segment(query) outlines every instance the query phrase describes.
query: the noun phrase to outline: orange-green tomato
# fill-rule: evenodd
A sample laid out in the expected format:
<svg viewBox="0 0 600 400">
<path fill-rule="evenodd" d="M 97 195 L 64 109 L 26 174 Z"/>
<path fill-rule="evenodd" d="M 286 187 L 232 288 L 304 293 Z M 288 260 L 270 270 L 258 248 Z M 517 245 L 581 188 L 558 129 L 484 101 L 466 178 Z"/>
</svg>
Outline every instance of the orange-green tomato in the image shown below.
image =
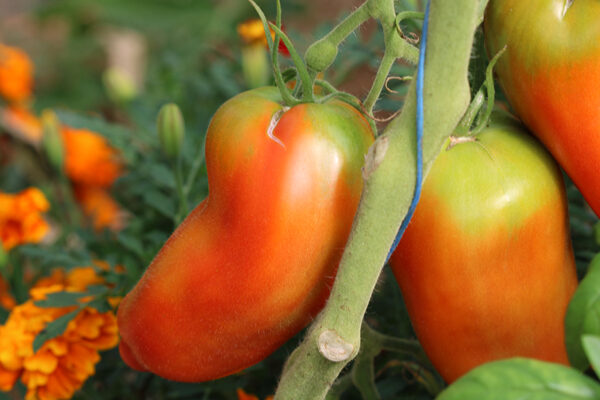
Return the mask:
<svg viewBox="0 0 600 400">
<path fill-rule="evenodd" d="M 491 56 L 506 45 L 506 51 L 498 60 L 495 69 L 499 82 L 516 113 L 546 147 L 575 183 L 597 215 L 600 213 L 600 0 L 490 0 L 485 14 L 484 25 L 486 45 Z"/>
<path fill-rule="evenodd" d="M 451 144 L 440 153 L 424 183 L 422 195 L 412 220 L 390 261 L 395 276 L 400 286 L 416 334 L 433 364 L 447 382 L 451 382 L 479 364 L 498 359 L 520 356 L 568 364 L 564 338 L 564 319 L 567 306 L 577 284 L 574 258 L 569 235 L 566 198 L 560 171 L 545 150 L 513 121 L 505 119 L 494 123 L 471 141 Z"/>
<path fill-rule="evenodd" d="M 121 340 L 120 351 L 125 362 L 136 369 L 149 371 L 172 380 L 193 382 L 211 380 L 237 372 L 262 360 L 298 332 L 320 311 L 328 296 L 357 208 L 363 184 L 361 170 L 366 152 L 373 140 L 373 133 L 366 119 L 351 106 L 337 101 L 320 104 L 304 104 L 284 108 L 276 88 L 260 88 L 237 95 L 220 107 L 210 123 L 206 141 L 206 160 L 210 195 L 192 211 L 162 248 L 139 282 L 120 304 L 118 318 Z"/>
</svg>

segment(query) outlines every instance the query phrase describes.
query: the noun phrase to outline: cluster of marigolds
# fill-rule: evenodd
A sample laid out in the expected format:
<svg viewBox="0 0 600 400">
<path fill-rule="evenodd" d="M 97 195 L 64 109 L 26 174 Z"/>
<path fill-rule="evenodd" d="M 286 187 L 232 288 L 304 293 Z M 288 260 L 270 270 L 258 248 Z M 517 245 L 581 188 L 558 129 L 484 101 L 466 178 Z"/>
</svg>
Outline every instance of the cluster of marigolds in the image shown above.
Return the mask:
<svg viewBox="0 0 600 400">
<path fill-rule="evenodd" d="M 90 307 L 52 307 L 40 306 L 35 303 L 46 299 L 49 294 L 60 292 L 85 292 L 89 285 L 108 285 L 98 273 L 99 269 L 108 269 L 108 264 L 96 260 L 95 267 L 55 268 L 49 277 L 42 278 L 33 283 L 31 277 L 27 278 L 31 287 L 28 300 L 21 304 L 17 303 L 12 295 L 10 286 L 0 273 L 0 307 L 11 312 L 0 329 L 0 391 L 12 391 L 18 379 L 27 387 L 26 400 L 52 400 L 69 399 L 95 371 L 95 367 L 101 358 L 98 352 L 116 347 L 119 337 L 114 310 L 120 299 L 108 298 L 114 311 L 102 312 Z M 105 229 L 117 231 L 123 228 L 125 214 L 109 192 L 116 179 L 123 174 L 124 165 L 117 150 L 102 136 L 89 130 L 60 125 L 59 130 L 63 153 L 63 172 L 68 179 L 76 201 L 92 227 L 98 231 Z M 29 57 L 21 49 L 0 44 L 0 127 L 16 138 L 42 152 L 44 133 L 42 119 L 33 112 L 33 65 Z M 15 246 L 51 240 L 52 224 L 44 214 L 50 209 L 50 202 L 39 188 L 29 187 L 17 193 L 0 193 L 0 255 L 10 252 Z M 48 340 L 34 353 L 34 340 L 50 323 L 75 310 L 79 310 L 62 334 Z M 239 400 L 259 400 L 254 396 L 238 388 L 237 395 Z M 9 155 L 1 163 L 11 162 Z"/>
<path fill-rule="evenodd" d="M 30 299 L 18 305 L 11 294 L 9 285 L 0 274 L 0 307 L 11 312 L 0 330 L 0 391 L 11 391 L 19 378 L 27 389 L 26 400 L 69 399 L 94 372 L 96 363 L 100 360 L 99 351 L 115 348 L 119 340 L 114 311 L 100 312 L 93 308 L 75 306 L 54 308 L 37 306 L 36 302 L 44 300 L 49 293 L 62 292 L 85 292 L 89 285 L 101 285 L 106 283 L 94 267 L 77 267 L 67 271 L 61 268 L 54 269 L 50 277 L 43 278 L 34 283 L 29 292 Z M 119 230 L 123 224 L 123 213 L 108 191 L 123 171 L 123 164 L 117 151 L 101 136 L 88 130 L 60 126 L 60 134 L 64 148 L 64 173 L 69 180 L 76 200 L 94 228 Z M 39 149 L 43 138 L 42 122 L 32 111 L 33 66 L 28 56 L 20 49 L 0 44 L 0 125 L 17 138 Z M 52 227 L 44 215 L 50 208 L 49 201 L 40 189 L 31 186 L 18 193 L 0 193 L 0 252 L 5 254 L 21 244 L 41 242 L 50 235 Z M 78 313 L 68 324 L 63 333 L 45 342 L 39 350 L 34 352 L 33 343 L 35 338 L 51 322 L 78 309 Z M 116 306 L 117 299 L 111 299 L 111 305 Z M 106 267 L 104 263 L 97 264 Z"/>
<path fill-rule="evenodd" d="M 13 308 L 9 317 L 4 325 L 0 327 L 0 390 L 10 391 L 19 377 L 27 389 L 26 400 L 69 399 L 73 394 L 95 370 L 95 365 L 100 359 L 98 352 L 115 347 L 119 341 L 115 315 L 111 312 L 101 313 L 92 308 L 85 307 L 69 323 L 63 334 L 47 341 L 37 352 L 33 352 L 33 341 L 48 323 L 74 310 L 77 306 L 54 308 L 45 308 L 36 306 L 35 302 L 46 298 L 46 294 L 64 291 L 83 292 L 90 285 L 104 283 L 93 267 L 74 268 L 67 272 L 61 269 L 55 269 L 50 277 L 39 280 L 30 291 L 30 300 Z"/>
</svg>

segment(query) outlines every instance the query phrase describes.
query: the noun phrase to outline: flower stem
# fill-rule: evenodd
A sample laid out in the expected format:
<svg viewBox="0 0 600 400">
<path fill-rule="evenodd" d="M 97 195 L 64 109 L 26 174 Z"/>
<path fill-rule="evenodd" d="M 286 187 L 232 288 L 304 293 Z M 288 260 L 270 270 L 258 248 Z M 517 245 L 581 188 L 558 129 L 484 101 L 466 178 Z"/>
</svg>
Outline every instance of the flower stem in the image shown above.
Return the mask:
<svg viewBox="0 0 600 400">
<path fill-rule="evenodd" d="M 187 200 L 187 196 L 184 189 L 182 168 L 181 157 L 178 157 L 176 161 L 175 160 L 174 170 L 176 185 L 177 194 L 179 201 L 179 209 L 175 216 L 175 226 L 178 226 L 187 214 L 189 209 Z"/>
<path fill-rule="evenodd" d="M 196 177 L 201 167 L 205 160 L 204 156 L 205 152 L 204 149 L 205 145 L 203 141 L 202 147 L 197 155 L 194 159 L 191 166 L 186 180 L 183 189 L 183 196 L 187 199 L 195 182 Z"/>
</svg>

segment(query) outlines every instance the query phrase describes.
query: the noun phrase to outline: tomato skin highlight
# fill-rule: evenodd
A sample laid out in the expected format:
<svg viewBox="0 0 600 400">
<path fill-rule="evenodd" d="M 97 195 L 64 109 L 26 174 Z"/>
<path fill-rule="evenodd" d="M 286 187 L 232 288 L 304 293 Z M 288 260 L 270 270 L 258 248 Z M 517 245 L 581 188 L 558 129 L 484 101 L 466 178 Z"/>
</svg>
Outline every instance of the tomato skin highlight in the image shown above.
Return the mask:
<svg viewBox="0 0 600 400">
<path fill-rule="evenodd" d="M 488 361 L 517 356 L 528 357 L 568 364 L 564 338 L 564 317 L 568 303 L 577 285 L 574 257 L 569 236 L 566 197 L 559 169 L 537 142 L 517 127 L 516 122 L 497 121 L 477 136 L 476 141 L 461 143 L 439 154 L 424 184 L 421 199 L 402 239 L 390 260 L 390 265 L 399 284 L 416 334 L 433 364 L 447 382 L 452 382 L 474 367 Z"/>
<path fill-rule="evenodd" d="M 169 379 L 192 382 L 211 380 L 234 373 L 262 360 L 305 326 L 322 308 L 328 296 L 362 191 L 361 166 L 374 134 L 360 113 L 345 103 L 303 104 L 284 110 L 276 88 L 262 88 L 243 93 L 229 100 L 215 114 L 207 131 L 206 150 L 209 196 L 191 212 L 166 243 L 141 279 L 120 305 L 118 319 L 122 339 L 121 355 L 132 368 L 147 370 Z M 275 115 L 281 117 L 276 124 L 272 121 Z"/>
<path fill-rule="evenodd" d="M 507 45 L 506 53 L 498 60 L 495 69 L 499 82 L 516 113 L 548 149 L 578 187 L 595 213 L 600 216 L 600 114 L 600 22 L 600 3 L 595 0 L 575 0 L 567 7 L 568 2 L 561 0 L 491 0 L 487 7 L 484 22 L 486 46 L 491 56 Z"/>
</svg>

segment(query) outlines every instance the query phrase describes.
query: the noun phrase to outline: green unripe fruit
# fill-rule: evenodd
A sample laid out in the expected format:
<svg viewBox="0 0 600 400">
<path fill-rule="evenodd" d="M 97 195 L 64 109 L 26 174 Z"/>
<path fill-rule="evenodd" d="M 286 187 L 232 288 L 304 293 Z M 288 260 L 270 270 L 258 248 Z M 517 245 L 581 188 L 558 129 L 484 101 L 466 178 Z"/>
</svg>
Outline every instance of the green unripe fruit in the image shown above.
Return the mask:
<svg viewBox="0 0 600 400">
<path fill-rule="evenodd" d="M 172 102 L 163 106 L 158 114 L 157 125 L 158 135 L 161 147 L 164 152 L 169 159 L 177 159 L 179 156 L 183 142 L 185 133 L 185 126 L 182 114 L 178 106 Z"/>
<path fill-rule="evenodd" d="M 315 71 L 320 72 L 325 71 L 334 61 L 337 55 L 338 49 L 336 45 L 326 38 L 323 38 L 310 46 L 305 53 L 305 59 L 308 67 Z"/>
</svg>

